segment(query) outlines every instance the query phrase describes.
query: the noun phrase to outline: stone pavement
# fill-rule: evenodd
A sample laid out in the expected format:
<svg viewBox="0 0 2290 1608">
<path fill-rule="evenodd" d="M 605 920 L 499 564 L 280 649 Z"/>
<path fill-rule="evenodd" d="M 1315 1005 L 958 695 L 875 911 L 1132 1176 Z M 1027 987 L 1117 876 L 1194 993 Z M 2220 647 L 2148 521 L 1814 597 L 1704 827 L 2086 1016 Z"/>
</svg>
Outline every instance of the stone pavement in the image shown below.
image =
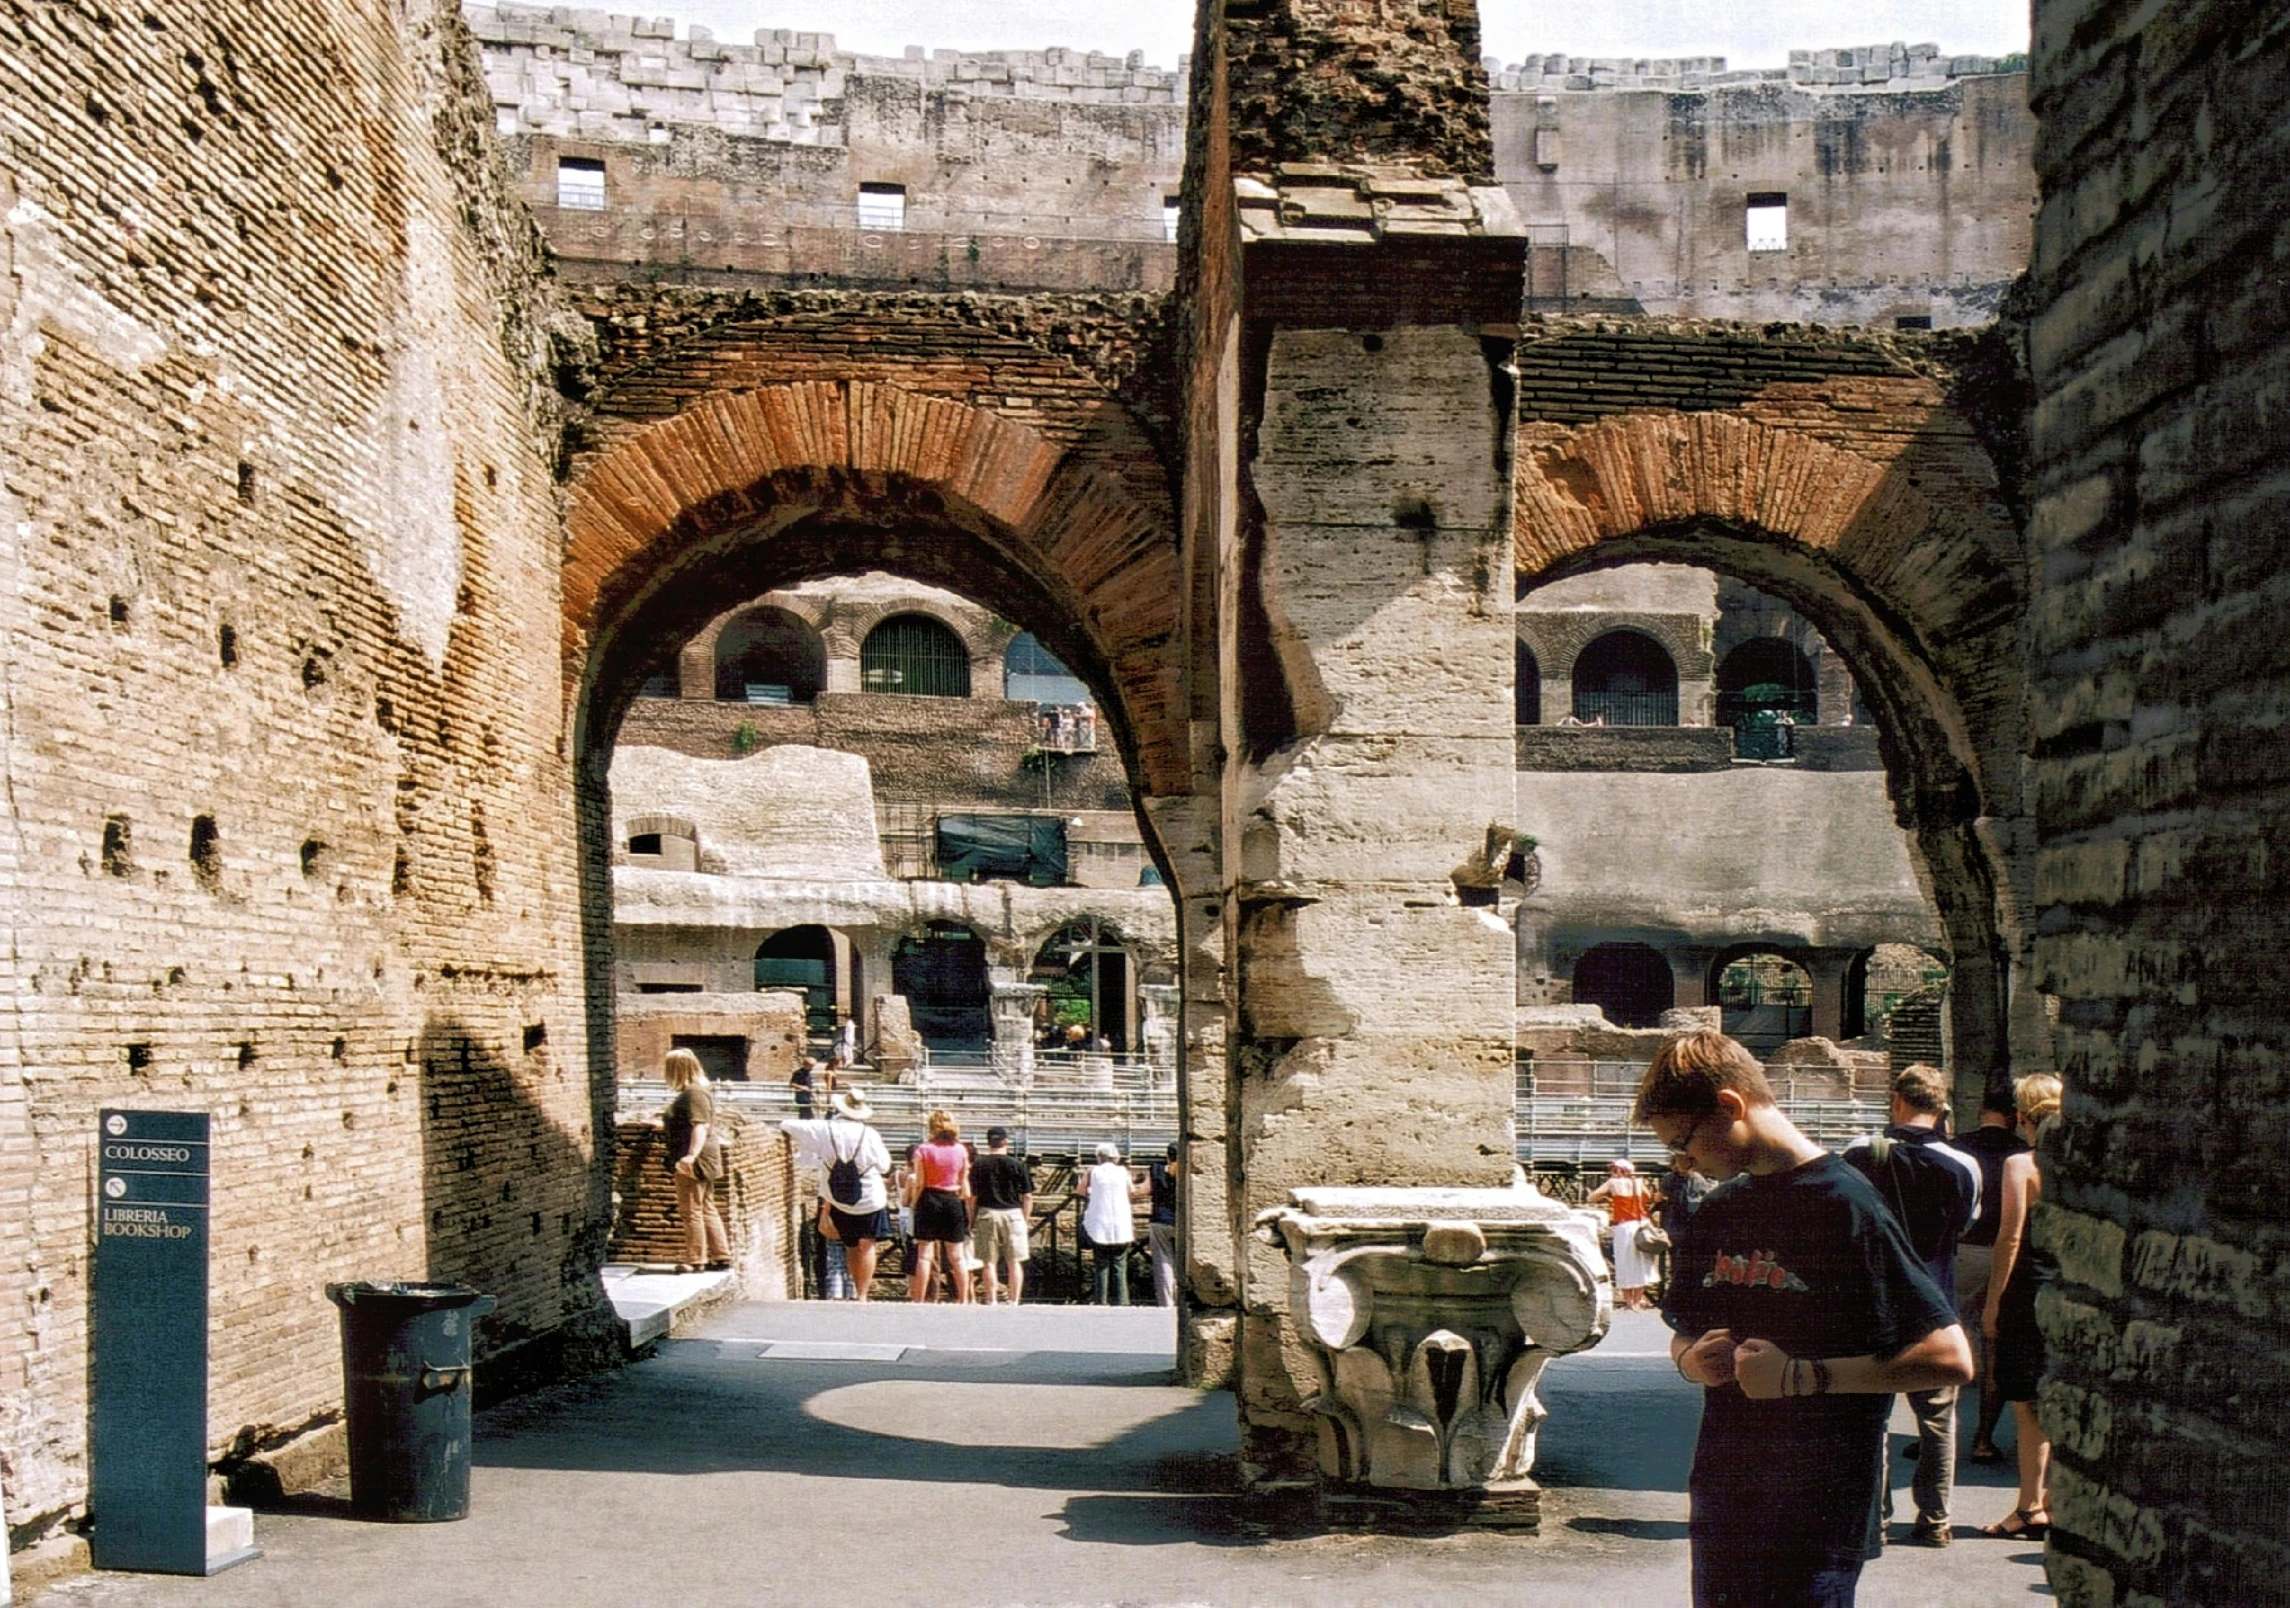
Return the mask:
<svg viewBox="0 0 2290 1608">
<path fill-rule="evenodd" d="M 264 1559 L 208 1581 L 84 1575 L 41 1597 L 58 1608 L 358 1608 L 412 1604 L 579 1608 L 592 1604 L 1302 1604 L 1449 1603 L 1671 1605 L 1687 1599 L 1684 1475 L 1693 1432 L 1692 1393 L 1671 1371 L 1657 1320 L 1623 1313 L 1604 1348 L 1552 1367 L 1538 1474 L 1547 1486 L 1541 1534 L 1392 1538 L 1330 1534 L 1237 1495 L 1233 1402 L 1168 1385 L 1173 1324 L 1157 1309 L 982 1308 L 752 1304 L 729 1308 L 631 1368 L 505 1405 L 481 1417 L 471 1518 L 439 1526 L 368 1526 L 340 1516 L 340 1495 L 257 1517 Z M 1895 1546 L 1863 1576 L 1866 1608 L 2020 1603 L 2045 1592 L 2034 1547 L 1971 1539 L 1943 1552 Z M 1967 1526 L 2000 1517 L 2012 1504 L 2000 1471 L 1969 1469 L 1957 1516 Z M 1905 1512 L 1907 1463 L 1895 1457 Z"/>
</svg>

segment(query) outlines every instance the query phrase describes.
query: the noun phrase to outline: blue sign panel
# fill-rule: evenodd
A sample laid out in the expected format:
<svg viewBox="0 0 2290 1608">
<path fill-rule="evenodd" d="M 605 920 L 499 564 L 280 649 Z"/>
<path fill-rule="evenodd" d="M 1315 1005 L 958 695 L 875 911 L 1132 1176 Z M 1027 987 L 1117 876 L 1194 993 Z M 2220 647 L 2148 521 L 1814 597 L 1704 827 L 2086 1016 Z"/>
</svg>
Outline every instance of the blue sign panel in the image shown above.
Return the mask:
<svg viewBox="0 0 2290 1608">
<path fill-rule="evenodd" d="M 204 1113 L 105 1110 L 98 1114 L 98 1175 L 91 1319 L 92 1379 L 91 1448 L 92 1561 L 98 1568 L 203 1575 L 209 1573 L 206 1500 L 209 1232 L 209 1117 Z"/>
</svg>

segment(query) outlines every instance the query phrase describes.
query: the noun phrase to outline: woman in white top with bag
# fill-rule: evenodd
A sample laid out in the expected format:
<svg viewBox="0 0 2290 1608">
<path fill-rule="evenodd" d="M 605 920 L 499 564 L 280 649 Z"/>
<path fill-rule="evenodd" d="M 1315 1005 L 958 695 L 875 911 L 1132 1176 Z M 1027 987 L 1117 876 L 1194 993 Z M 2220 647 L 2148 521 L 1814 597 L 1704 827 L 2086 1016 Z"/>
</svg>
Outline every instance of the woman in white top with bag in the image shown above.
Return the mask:
<svg viewBox="0 0 2290 1608">
<path fill-rule="evenodd" d="M 1119 1148 L 1109 1141 L 1096 1146 L 1095 1162 L 1077 1182 L 1077 1191 L 1083 1199 L 1082 1230 L 1090 1242 L 1092 1254 L 1092 1304 L 1128 1306 L 1127 1262 L 1136 1236 L 1134 1209 L 1146 1188 L 1121 1160 Z"/>
</svg>

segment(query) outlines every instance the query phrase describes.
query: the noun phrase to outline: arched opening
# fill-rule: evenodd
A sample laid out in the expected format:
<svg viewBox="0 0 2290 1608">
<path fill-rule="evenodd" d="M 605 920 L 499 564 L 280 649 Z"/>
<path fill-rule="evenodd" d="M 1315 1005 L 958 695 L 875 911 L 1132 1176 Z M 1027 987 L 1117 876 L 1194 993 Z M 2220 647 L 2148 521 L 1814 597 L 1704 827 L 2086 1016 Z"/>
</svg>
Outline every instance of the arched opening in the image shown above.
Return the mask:
<svg viewBox="0 0 2290 1608">
<path fill-rule="evenodd" d="M 1803 965 L 1778 950 L 1755 950 L 1722 955 L 1713 968 L 1710 993 L 1720 1007 L 1722 1029 L 1759 1057 L 1769 1056 L 1791 1040 L 1809 1036 L 1813 1027 L 1813 987 L 1811 975 Z"/>
<path fill-rule="evenodd" d="M 923 934 L 902 936 L 892 954 L 892 988 L 906 999 L 913 1028 L 926 1047 L 934 1051 L 985 1051 L 992 1040 L 991 997 L 985 941 L 972 928 L 952 923 L 934 922 Z"/>
<path fill-rule="evenodd" d="M 836 1007 L 836 946 L 833 933 L 823 925 L 809 924 L 776 932 L 759 946 L 754 955 L 754 983 L 757 990 L 792 990 L 804 997 L 806 1037 L 814 1042 L 833 1038 L 838 1026 Z"/>
<path fill-rule="evenodd" d="M 1745 758 L 1781 758 L 1791 753 L 1790 736 L 1794 726 L 1818 724 L 1819 706 L 1816 673 L 1810 660 L 1795 644 L 1783 638 L 1767 636 L 1747 640 L 1728 653 L 1718 668 L 1716 679 L 1716 724 L 1734 728 L 1736 755 Z"/>
<path fill-rule="evenodd" d="M 1535 655 L 1524 641 L 1519 641 L 1516 650 L 1515 697 L 1515 724 L 1522 726 L 1540 725 L 1541 721 L 1542 693 L 1540 667 Z"/>
<path fill-rule="evenodd" d="M 1618 1026 L 1640 1028 L 1658 1027 L 1662 1014 L 1675 1006 L 1675 978 L 1668 960 L 1657 950 L 1642 943 L 1620 942 L 1597 945 L 1584 953 L 1573 967 L 1572 997 L 1577 1004 L 1596 1004 L 1608 1021 Z"/>
<path fill-rule="evenodd" d="M 716 696 L 719 700 L 763 704 L 811 703 L 826 684 L 825 648 L 817 633 L 799 617 L 779 607 L 761 606 L 745 612 L 726 625 L 716 644 Z"/>
<path fill-rule="evenodd" d="M 869 632 L 861 647 L 861 683 L 863 691 L 910 696 L 969 697 L 971 690 L 970 656 L 961 638 L 947 625 L 926 615 L 908 613 L 887 618 Z"/>
<path fill-rule="evenodd" d="M 1037 951 L 1028 980 L 1046 991 L 1036 1014 L 1040 1047 L 1054 1051 L 1092 1049 L 1126 1053 L 1134 1049 L 1132 996 L 1133 964 L 1118 932 L 1094 915 L 1068 923 Z"/>
<path fill-rule="evenodd" d="M 1004 696 L 1011 700 L 1059 706 L 1085 705 L 1092 701 L 1085 685 L 1031 632 L 1021 632 L 1011 642 L 1004 656 Z"/>
<path fill-rule="evenodd" d="M 1576 659 L 1573 674 L 1573 715 L 1583 724 L 1638 727 L 1678 725 L 1679 713 L 1678 678 L 1675 663 L 1660 643 L 1638 631 L 1610 631 L 1591 642 Z"/>
<path fill-rule="evenodd" d="M 1866 436 L 1842 413 L 1782 424 L 1717 412 L 1610 414 L 1580 425 L 1524 424 L 1515 510 L 1517 571 L 1522 590 L 1627 563 L 1702 565 L 1785 604 L 1812 627 L 1848 672 L 1856 701 L 1852 727 L 1874 726 L 1889 800 L 1919 859 L 1919 878 L 1937 912 L 1953 967 L 1947 1012 L 1959 1076 L 2002 1092 L 2017 1058 L 2048 1062 L 2051 1033 L 2038 992 L 2025 981 L 2032 958 L 2015 843 L 2028 842 L 2023 777 L 2027 732 L 2022 683 L 1998 669 L 2019 661 L 2027 612 L 2024 543 L 1996 476 L 1981 430 L 1952 408 L 1941 384 L 1901 367 L 1885 383 L 1918 397 L 1924 423 L 1904 435 Z"/>
</svg>

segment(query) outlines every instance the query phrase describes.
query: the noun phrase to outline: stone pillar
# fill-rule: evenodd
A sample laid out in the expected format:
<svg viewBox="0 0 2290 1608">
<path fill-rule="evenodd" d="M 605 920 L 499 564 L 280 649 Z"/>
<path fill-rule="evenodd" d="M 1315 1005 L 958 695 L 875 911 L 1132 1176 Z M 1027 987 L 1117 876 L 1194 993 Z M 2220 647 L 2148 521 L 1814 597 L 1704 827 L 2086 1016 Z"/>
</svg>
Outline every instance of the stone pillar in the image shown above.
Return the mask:
<svg viewBox="0 0 2290 1608">
<path fill-rule="evenodd" d="M 1235 1169 L 1248 1221 L 1301 1185 L 1486 1186 L 1506 1183 L 1513 1168 L 1514 937 L 1496 910 L 1462 905 L 1456 876 L 1508 845 L 1515 805 L 1511 476 L 1514 430 L 1508 342 L 1486 342 L 1458 308 L 1418 309 L 1421 322 L 1337 327 L 1318 276 L 1306 296 L 1280 275 L 1306 272 L 1302 253 L 1267 258 L 1267 284 L 1250 268 L 1251 308 L 1270 315 L 1252 479 L 1263 514 L 1252 599 L 1269 641 L 1247 673 L 1280 683 L 1227 691 L 1242 703 L 1225 830 L 1240 852 L 1230 914 L 1237 974 Z M 1258 1480 L 1311 1477 L 1318 1424 L 1302 1403 L 1312 1389 L 1308 1355 L 1287 1317 L 1287 1265 L 1272 1246 L 1251 1240 L 1243 1280 L 1240 1384 L 1245 1471 Z M 1413 255 L 1377 262 L 1384 246 L 1321 247 L 1309 275 L 1470 280 L 1464 264 L 1412 240 Z M 1474 237 L 1469 264 L 1499 280 L 1500 242 Z M 1319 188 L 1298 205 L 1335 206 Z"/>
<path fill-rule="evenodd" d="M 1824 652 L 1819 657 L 1815 669 L 1819 724 L 1826 726 L 1845 725 L 1850 723 L 1854 691 L 1852 677 L 1842 657 L 1834 652 Z"/>
<path fill-rule="evenodd" d="M 1818 950 L 1800 958 L 1811 979 L 1811 1035 L 1835 1041 L 1841 1037 L 1845 978 L 1853 961 L 1854 951 Z"/>
<path fill-rule="evenodd" d="M 684 700 L 709 701 L 714 700 L 716 689 L 714 633 L 710 632 L 686 644 L 678 653 L 679 697 Z"/>
<path fill-rule="evenodd" d="M 1174 984 L 1140 984 L 1137 989 L 1139 1049 L 1146 1059 L 1149 1080 L 1157 1088 L 1173 1082 L 1179 1026 L 1181 989 Z"/>
<path fill-rule="evenodd" d="M 1692 1008 L 1715 1004 L 1709 989 L 1709 966 L 1715 955 L 1708 949 L 1669 950 L 1665 954 L 1673 975 L 1673 1004 L 1675 1008 Z"/>
<path fill-rule="evenodd" d="M 1048 991 L 1041 984 L 995 981 L 990 984 L 991 1043 L 990 1049 L 994 1071 L 1007 1082 L 1019 1088 L 1031 1087 L 1034 1068 L 1035 1010 Z"/>
</svg>

